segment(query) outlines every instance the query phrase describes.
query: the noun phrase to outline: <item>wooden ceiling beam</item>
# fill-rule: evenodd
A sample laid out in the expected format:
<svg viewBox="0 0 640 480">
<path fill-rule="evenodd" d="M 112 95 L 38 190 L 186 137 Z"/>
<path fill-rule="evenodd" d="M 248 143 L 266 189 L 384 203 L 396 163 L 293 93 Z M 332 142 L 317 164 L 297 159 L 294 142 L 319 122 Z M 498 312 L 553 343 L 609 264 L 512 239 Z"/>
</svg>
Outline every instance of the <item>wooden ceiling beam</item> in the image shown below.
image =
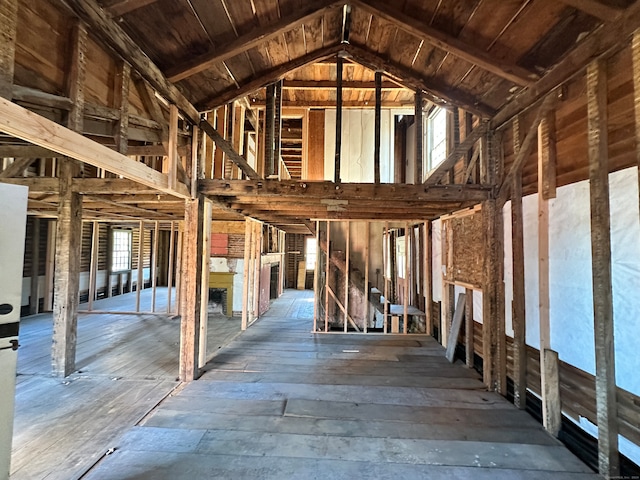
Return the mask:
<svg viewBox="0 0 640 480">
<path fill-rule="evenodd" d="M 343 50 L 344 46 L 340 44 L 325 47 L 283 64 L 265 72 L 260 72 L 259 75 L 243 84 L 238 88 L 233 88 L 222 92 L 200 102 L 197 106 L 201 111 L 211 110 L 239 99 L 278 80 L 288 73 L 292 72 L 302 67 L 317 61 L 320 59 L 332 56 Z"/>
<path fill-rule="evenodd" d="M 317 182 L 286 180 L 279 181 L 271 180 L 254 181 L 250 180 L 199 180 L 199 192 L 207 196 L 220 197 L 232 197 L 248 195 L 266 198 L 275 197 L 282 198 L 309 198 L 347 200 L 371 200 L 382 203 L 388 200 L 395 201 L 445 201 L 462 202 L 471 201 L 478 202 L 488 199 L 491 193 L 490 188 L 473 185 L 436 185 L 432 186 L 403 184 L 399 185 L 394 184 L 348 183 L 337 184 L 332 182 Z"/>
<path fill-rule="evenodd" d="M 429 100 L 441 105 L 445 104 L 462 108 L 467 111 L 483 118 L 490 117 L 495 114 L 494 110 L 476 98 L 461 90 L 442 84 L 439 80 L 432 78 L 424 78 L 418 73 L 403 66 L 382 58 L 379 53 L 373 52 L 366 47 L 354 44 L 344 45 L 347 52 L 357 62 L 370 69 L 383 71 L 388 75 L 395 77 L 415 90 L 419 89 L 424 91 Z"/>
<path fill-rule="evenodd" d="M 623 11 L 623 9 L 613 5 L 604 4 L 597 0 L 561 0 L 561 2 L 576 9 L 588 14 L 605 22 L 616 22 Z"/>
<path fill-rule="evenodd" d="M 343 5 L 345 1 L 327 0 L 306 1 L 304 7 L 287 16 L 280 19 L 276 22 L 258 29 L 253 29 L 249 33 L 242 35 L 218 48 L 189 60 L 183 64 L 173 67 L 167 71 L 167 76 L 172 83 L 182 80 L 205 70 L 213 65 L 234 57 L 294 28 L 298 25 L 305 23 L 316 16 L 321 15 L 333 8 Z"/>
<path fill-rule="evenodd" d="M 283 100 L 282 104 L 284 108 L 335 108 L 335 101 L 313 100 L 308 101 L 302 100 Z M 370 101 L 342 101 L 342 108 L 348 109 L 375 108 L 375 102 L 373 99 Z M 380 104 L 382 108 L 398 108 L 413 107 L 413 100 L 409 100 L 404 102 L 400 101 L 384 101 Z M 262 101 L 251 102 L 254 107 L 261 109 L 265 108 L 265 102 Z"/>
<path fill-rule="evenodd" d="M 469 62 L 500 77 L 522 86 L 527 86 L 540 77 L 536 73 L 515 65 L 500 60 L 492 56 L 487 52 L 444 32 L 429 26 L 420 18 L 406 14 L 394 7 L 392 3 L 384 0 L 351 0 L 352 4 L 392 23 L 416 37 Z"/>
<path fill-rule="evenodd" d="M 491 129 L 502 128 L 515 116 L 531 108 L 555 88 L 570 80 L 576 75 L 583 73 L 589 63 L 599 57 L 614 53 L 629 44 L 630 38 L 634 32 L 640 27 L 640 2 L 636 2 L 623 11 L 618 21 L 601 27 L 589 35 L 580 42 L 539 80 L 533 85 L 517 95 L 500 110 L 491 121 Z"/>
<path fill-rule="evenodd" d="M 312 81 L 304 80 L 285 80 L 283 82 L 283 88 L 293 90 L 323 90 L 330 89 L 335 90 L 336 86 L 335 81 L 327 80 Z M 371 90 L 375 90 L 375 81 L 344 81 L 342 85 L 343 89 Z M 396 82 L 388 81 L 382 83 L 382 90 L 410 90 L 405 87 L 397 84 Z"/>
<path fill-rule="evenodd" d="M 164 75 L 160 70 L 142 50 L 102 8 L 93 0 L 65 0 L 66 4 L 70 6 L 71 10 L 87 24 L 92 34 L 110 47 L 125 60 L 163 96 L 178 107 L 191 123 L 197 125 L 200 119 L 198 111 L 176 87 Z"/>
<path fill-rule="evenodd" d="M 107 10 L 111 16 L 116 17 L 120 17 L 124 15 L 146 6 L 150 5 L 157 2 L 159 0 L 120 0 L 107 7 Z"/>
</svg>

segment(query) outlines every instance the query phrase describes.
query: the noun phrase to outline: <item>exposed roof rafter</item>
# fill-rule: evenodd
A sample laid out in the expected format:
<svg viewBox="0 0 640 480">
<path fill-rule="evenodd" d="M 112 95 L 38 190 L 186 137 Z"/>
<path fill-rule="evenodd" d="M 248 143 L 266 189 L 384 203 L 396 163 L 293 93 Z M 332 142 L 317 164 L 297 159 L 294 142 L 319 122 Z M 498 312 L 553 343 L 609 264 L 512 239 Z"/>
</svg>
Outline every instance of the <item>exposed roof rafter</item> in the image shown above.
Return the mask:
<svg viewBox="0 0 640 480">
<path fill-rule="evenodd" d="M 492 56 L 487 52 L 446 33 L 425 24 L 418 18 L 406 14 L 391 6 L 391 3 L 383 0 L 351 0 L 353 4 L 377 16 L 395 24 L 400 28 L 417 37 L 428 42 L 437 47 L 450 53 L 494 74 L 513 82 L 518 85 L 527 86 L 539 78 L 537 74 L 524 68 L 500 60 Z"/>
<path fill-rule="evenodd" d="M 170 81 L 175 82 L 182 80 L 202 71 L 217 63 L 227 60 L 255 47 L 261 43 L 269 40 L 290 30 L 296 26 L 305 22 L 314 17 L 325 13 L 331 9 L 344 4 L 344 1 L 332 0 L 316 0 L 312 2 L 306 2 L 305 7 L 285 17 L 270 25 L 252 31 L 235 39 L 219 48 L 193 58 L 181 65 L 178 65 L 167 71 L 167 75 Z"/>
</svg>

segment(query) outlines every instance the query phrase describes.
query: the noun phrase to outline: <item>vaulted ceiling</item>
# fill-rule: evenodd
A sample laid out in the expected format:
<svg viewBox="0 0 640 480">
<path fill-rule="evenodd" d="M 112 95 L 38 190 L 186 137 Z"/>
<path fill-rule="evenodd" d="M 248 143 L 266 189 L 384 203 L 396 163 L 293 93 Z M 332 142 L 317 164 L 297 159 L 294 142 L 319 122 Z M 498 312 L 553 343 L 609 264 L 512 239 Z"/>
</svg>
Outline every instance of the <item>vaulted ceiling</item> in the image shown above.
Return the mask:
<svg viewBox="0 0 640 480">
<path fill-rule="evenodd" d="M 620 20 L 633 0 L 403 0 L 391 2 L 380 0 L 146 0 L 99 0 L 102 6 L 196 107 L 202 110 L 210 109 L 257 91 L 268 83 L 284 77 L 288 84 L 285 103 L 319 105 L 332 101 L 331 82 L 335 80 L 335 64 L 330 59 L 340 53 L 347 61 L 385 72 L 388 77 L 411 89 L 421 89 L 436 103 L 454 104 L 481 115 L 492 116 L 515 95 L 533 84 L 587 36 L 602 25 Z M 369 84 L 352 83 L 352 101 L 370 102 Z M 395 100 L 408 93 L 387 86 L 386 97 Z M 371 78 L 351 76 L 347 72 L 345 82 L 370 82 Z M 259 101 L 260 93 L 252 96 Z"/>
</svg>

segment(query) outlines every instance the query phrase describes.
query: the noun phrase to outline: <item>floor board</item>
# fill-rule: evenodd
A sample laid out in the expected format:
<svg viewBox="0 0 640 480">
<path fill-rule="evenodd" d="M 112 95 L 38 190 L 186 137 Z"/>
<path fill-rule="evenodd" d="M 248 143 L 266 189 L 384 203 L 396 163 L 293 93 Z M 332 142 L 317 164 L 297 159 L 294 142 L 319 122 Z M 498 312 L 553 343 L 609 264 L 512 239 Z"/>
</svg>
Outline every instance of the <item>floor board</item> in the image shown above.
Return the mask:
<svg viewBox="0 0 640 480">
<path fill-rule="evenodd" d="M 537 422 L 495 393 L 485 391 L 479 376 L 460 364 L 452 365 L 444 360 L 444 349 L 428 336 L 312 335 L 313 298 L 310 292 L 286 291 L 265 316 L 219 351 L 208 364 L 202 378 L 165 399 L 150 415 L 127 431 L 114 443 L 118 450 L 98 462 L 85 478 L 93 480 L 222 478 L 227 479 L 347 479 L 359 478 L 392 479 L 594 479 L 599 478 L 557 441 L 548 435 Z"/>
</svg>

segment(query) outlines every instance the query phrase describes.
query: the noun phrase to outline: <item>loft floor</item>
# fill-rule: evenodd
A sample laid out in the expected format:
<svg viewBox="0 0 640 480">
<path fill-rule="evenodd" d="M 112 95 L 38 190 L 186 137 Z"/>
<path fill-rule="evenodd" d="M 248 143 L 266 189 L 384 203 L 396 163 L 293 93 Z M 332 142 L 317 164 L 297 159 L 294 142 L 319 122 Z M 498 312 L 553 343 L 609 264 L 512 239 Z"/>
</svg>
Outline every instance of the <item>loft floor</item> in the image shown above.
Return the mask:
<svg viewBox="0 0 640 480">
<path fill-rule="evenodd" d="M 447 363 L 442 347 L 427 336 L 312 335 L 311 331 L 313 306 L 311 292 L 287 291 L 260 321 L 225 347 L 209 363 L 203 377 L 167 397 L 156 409 L 112 444 L 118 450 L 100 460 L 84 479 L 196 479 L 372 478 L 574 479 L 599 478 L 541 428 L 532 418 L 496 394 L 485 392 L 478 375 L 462 366 Z"/>
</svg>

